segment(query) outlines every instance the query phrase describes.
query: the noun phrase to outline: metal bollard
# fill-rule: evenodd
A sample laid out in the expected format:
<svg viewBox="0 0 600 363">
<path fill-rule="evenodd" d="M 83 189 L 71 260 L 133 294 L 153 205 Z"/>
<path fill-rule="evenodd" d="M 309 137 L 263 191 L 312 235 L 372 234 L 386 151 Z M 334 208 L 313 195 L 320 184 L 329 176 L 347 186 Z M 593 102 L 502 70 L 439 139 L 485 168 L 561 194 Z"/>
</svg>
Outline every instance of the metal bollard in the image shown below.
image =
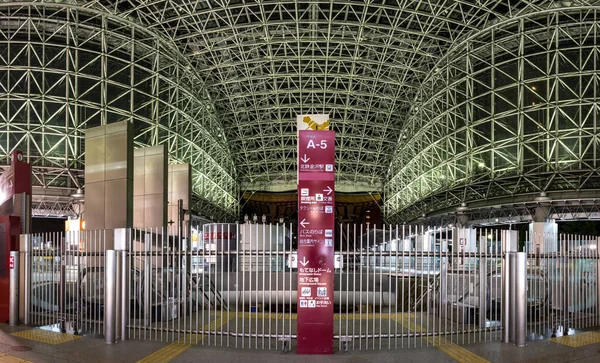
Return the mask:
<svg viewBox="0 0 600 363">
<path fill-rule="evenodd" d="M 485 312 L 487 311 L 488 307 L 488 298 L 487 300 L 488 293 L 487 262 L 487 258 L 483 257 L 480 257 L 479 262 L 479 307 L 479 325 L 480 329 L 485 329 L 487 321 Z"/>
<path fill-rule="evenodd" d="M 515 313 L 515 345 L 521 347 L 525 346 L 526 336 L 526 322 L 527 316 L 526 312 L 527 300 L 527 272 L 526 265 L 527 261 L 525 252 L 517 252 L 515 255 L 515 266 L 514 271 L 516 275 L 515 294 L 515 303 L 514 307 Z"/>
<path fill-rule="evenodd" d="M 24 258 L 24 274 L 23 278 L 24 296 L 24 319 L 23 323 L 27 325 L 30 323 L 30 310 L 31 288 L 32 261 L 31 252 L 32 251 L 31 244 L 31 235 L 21 235 L 21 250 L 25 253 Z"/>
<path fill-rule="evenodd" d="M 120 262 L 121 262 L 121 286 L 121 307 L 120 305 L 121 311 L 120 317 L 121 319 L 120 327 L 121 329 L 120 340 L 128 340 L 127 326 L 129 319 L 129 309 L 130 305 L 129 300 L 129 266 L 127 258 L 127 251 L 123 250 L 118 252 L 121 254 Z"/>
<path fill-rule="evenodd" d="M 19 319 L 19 252 L 17 251 L 10 251 L 9 264 L 10 273 L 9 276 L 9 326 L 14 326 L 18 325 Z"/>
<path fill-rule="evenodd" d="M 510 342 L 515 342 L 516 310 L 515 312 L 516 299 L 516 254 L 512 251 L 509 255 L 509 270 L 510 268 L 509 279 L 506 281 L 509 281 L 509 297 L 508 301 L 509 305 L 509 334 Z"/>
<path fill-rule="evenodd" d="M 117 251 L 113 250 L 106 250 L 105 263 L 104 303 L 105 309 L 105 340 L 106 344 L 112 344 L 116 342 L 116 298 L 117 294 L 116 287 Z"/>
</svg>

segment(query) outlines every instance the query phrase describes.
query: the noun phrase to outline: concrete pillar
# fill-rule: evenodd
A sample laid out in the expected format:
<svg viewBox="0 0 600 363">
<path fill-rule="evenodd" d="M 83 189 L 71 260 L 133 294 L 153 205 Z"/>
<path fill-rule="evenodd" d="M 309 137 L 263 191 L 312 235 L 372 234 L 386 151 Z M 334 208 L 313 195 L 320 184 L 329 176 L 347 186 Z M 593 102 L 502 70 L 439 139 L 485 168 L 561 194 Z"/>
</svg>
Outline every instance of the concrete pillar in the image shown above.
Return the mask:
<svg viewBox="0 0 600 363">
<path fill-rule="evenodd" d="M 550 253 L 558 251 L 558 228 L 557 223 L 553 220 L 549 220 L 545 222 L 531 222 L 529 225 L 529 234 L 526 248 L 528 252 L 535 253 Z"/>
<path fill-rule="evenodd" d="M 191 179 L 191 166 L 188 164 L 177 164 L 168 166 L 168 205 L 167 216 L 170 227 L 169 235 L 175 235 L 179 232 L 177 226 L 181 217 L 180 214 L 179 201 L 180 199 L 183 203 L 181 207 L 190 215 L 191 197 L 191 190 L 192 186 Z M 189 234 L 189 221 L 184 220 L 182 235 L 183 238 L 188 238 Z"/>
<path fill-rule="evenodd" d="M 151 147 L 141 148 L 134 150 L 134 176 L 133 207 L 134 211 L 133 220 L 133 224 L 134 228 L 144 229 L 147 228 L 157 230 L 162 233 L 161 229 L 167 225 L 167 178 L 168 174 L 167 165 L 168 158 L 165 144 Z"/>
<path fill-rule="evenodd" d="M 110 230 L 118 228 L 131 228 L 133 220 L 133 127 L 131 123 L 124 121 L 88 129 L 86 130 L 85 149 L 85 217 L 87 230 Z M 112 233 L 106 233 L 106 249 L 112 249 Z"/>
<path fill-rule="evenodd" d="M 476 258 L 470 258 L 461 256 L 464 253 L 477 252 L 477 236 L 475 228 L 456 228 L 453 235 L 453 244 L 452 251 L 459 254 L 459 257 L 455 258 L 452 265 L 456 268 L 469 268 L 476 265 Z"/>
</svg>

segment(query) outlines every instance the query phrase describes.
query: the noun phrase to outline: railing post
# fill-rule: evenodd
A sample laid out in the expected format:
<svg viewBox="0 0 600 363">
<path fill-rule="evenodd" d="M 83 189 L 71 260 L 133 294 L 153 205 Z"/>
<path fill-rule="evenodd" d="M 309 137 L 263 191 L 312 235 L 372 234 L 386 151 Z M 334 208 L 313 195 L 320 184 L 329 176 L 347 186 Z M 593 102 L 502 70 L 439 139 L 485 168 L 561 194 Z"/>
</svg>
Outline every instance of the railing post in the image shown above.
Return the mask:
<svg viewBox="0 0 600 363">
<path fill-rule="evenodd" d="M 129 270 L 129 266 L 127 256 L 127 250 L 122 250 L 124 251 L 120 251 L 121 257 L 120 261 L 121 263 L 121 322 L 120 326 L 121 328 L 121 340 L 128 340 L 127 326 L 129 319 L 129 281 L 130 277 Z"/>
<path fill-rule="evenodd" d="M 502 238 L 502 277 L 503 281 L 502 312 L 503 342 L 508 343 L 514 339 L 514 323 L 512 319 L 513 317 L 513 304 L 511 304 L 511 290 L 514 285 L 512 275 L 512 269 L 511 258 L 512 252 L 515 252 L 517 248 L 517 242 L 518 236 L 516 231 L 502 231 L 501 240 Z"/>
<path fill-rule="evenodd" d="M 487 273 L 487 258 L 481 256 L 479 259 L 479 325 L 481 329 L 486 329 L 486 312 L 489 307 L 488 305 L 487 292 L 488 288 Z"/>
<path fill-rule="evenodd" d="M 21 285 L 23 294 L 23 323 L 27 325 L 30 323 L 30 310 L 31 288 L 32 260 L 31 236 L 28 234 L 22 234 L 20 237 L 20 250 L 24 253 L 24 257 L 23 276 L 22 275 L 23 284 Z"/>
<path fill-rule="evenodd" d="M 20 267 L 19 258 L 19 251 L 10 251 L 9 264 L 9 270 L 10 268 L 9 277 L 9 325 L 14 326 L 18 325 L 19 319 L 19 265 Z"/>
<path fill-rule="evenodd" d="M 114 230 L 114 244 L 117 256 L 116 299 L 117 303 L 116 312 L 116 338 L 122 340 L 127 340 L 127 325 L 129 318 L 129 271 L 127 257 L 127 252 L 130 240 L 130 236 L 131 230 L 126 228 L 119 228 Z"/>
<path fill-rule="evenodd" d="M 516 252 L 511 252 L 509 255 L 510 276 L 509 293 L 509 302 L 510 306 L 509 311 L 510 312 L 509 323 L 510 341 L 513 342 L 515 341 L 516 332 L 517 316 L 516 312 L 517 296 L 517 257 Z"/>
<path fill-rule="evenodd" d="M 66 244 L 64 240 L 59 241 L 60 250 L 59 251 L 60 255 L 59 278 L 59 321 L 60 331 L 65 334 L 66 331 L 66 323 L 67 315 L 65 307 L 66 280 Z"/>
<path fill-rule="evenodd" d="M 515 265 L 513 270 L 515 273 L 515 303 L 514 307 L 515 315 L 515 344 L 520 347 L 525 346 L 526 337 L 527 303 L 527 271 L 526 267 L 527 257 L 525 252 L 517 252 L 514 259 Z"/>
<path fill-rule="evenodd" d="M 116 340 L 116 298 L 117 293 L 116 288 L 116 284 L 117 254 L 115 250 L 107 250 L 105 260 L 105 274 L 104 295 L 105 317 L 105 342 L 108 344 L 114 344 Z"/>
</svg>

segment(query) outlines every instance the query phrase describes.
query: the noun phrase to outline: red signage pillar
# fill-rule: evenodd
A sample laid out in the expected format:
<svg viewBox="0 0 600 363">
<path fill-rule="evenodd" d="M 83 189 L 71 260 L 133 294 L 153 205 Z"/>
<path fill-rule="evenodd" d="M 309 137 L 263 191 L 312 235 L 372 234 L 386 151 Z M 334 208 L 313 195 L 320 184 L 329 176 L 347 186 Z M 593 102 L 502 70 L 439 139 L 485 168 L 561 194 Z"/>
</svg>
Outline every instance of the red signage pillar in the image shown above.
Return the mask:
<svg viewBox="0 0 600 363">
<path fill-rule="evenodd" d="M 333 354 L 333 308 L 334 284 L 334 191 L 335 131 L 325 130 L 299 130 L 298 157 L 298 249 L 297 354 Z"/>
</svg>

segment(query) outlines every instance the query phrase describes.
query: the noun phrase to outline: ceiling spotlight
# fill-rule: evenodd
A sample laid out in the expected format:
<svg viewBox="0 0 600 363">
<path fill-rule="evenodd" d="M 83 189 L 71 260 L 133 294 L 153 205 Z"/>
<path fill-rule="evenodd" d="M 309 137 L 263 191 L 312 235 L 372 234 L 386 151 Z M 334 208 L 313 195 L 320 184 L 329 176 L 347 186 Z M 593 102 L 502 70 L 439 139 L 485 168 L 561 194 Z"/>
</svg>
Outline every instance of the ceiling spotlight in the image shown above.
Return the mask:
<svg viewBox="0 0 600 363">
<path fill-rule="evenodd" d="M 84 194 L 82 189 L 80 188 L 78 188 L 75 193 L 74 193 L 70 195 L 71 197 L 76 199 L 80 199 L 84 198 Z"/>
</svg>

